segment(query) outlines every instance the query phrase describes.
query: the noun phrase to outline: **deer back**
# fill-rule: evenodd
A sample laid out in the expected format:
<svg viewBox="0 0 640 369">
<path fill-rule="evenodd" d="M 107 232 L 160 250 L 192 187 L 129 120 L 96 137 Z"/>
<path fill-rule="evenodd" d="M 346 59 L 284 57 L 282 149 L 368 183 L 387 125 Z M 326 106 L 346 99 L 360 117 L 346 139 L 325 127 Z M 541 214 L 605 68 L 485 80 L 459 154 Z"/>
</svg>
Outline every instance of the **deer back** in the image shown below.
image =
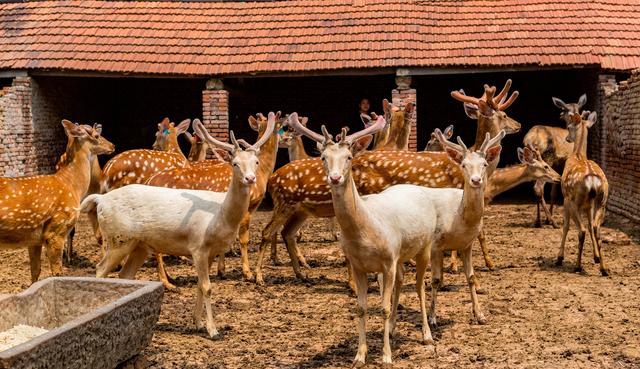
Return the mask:
<svg viewBox="0 0 640 369">
<path fill-rule="evenodd" d="M 540 125 L 536 125 L 528 131 L 523 140 L 523 144 L 527 147 L 532 146 L 538 149 L 544 161 L 553 166 L 558 166 L 563 164 L 573 151 L 574 144 L 566 141 L 568 133 L 566 129 L 559 127 L 555 127 Z"/>
<path fill-rule="evenodd" d="M 144 149 L 137 149 L 123 152 L 117 155 L 106 163 L 103 172 L 105 184 L 105 188 L 107 191 L 131 184 L 143 184 L 152 176 L 157 173 L 165 170 L 180 167 L 185 167 L 189 165 L 188 161 L 182 153 L 167 152 Z"/>
</svg>

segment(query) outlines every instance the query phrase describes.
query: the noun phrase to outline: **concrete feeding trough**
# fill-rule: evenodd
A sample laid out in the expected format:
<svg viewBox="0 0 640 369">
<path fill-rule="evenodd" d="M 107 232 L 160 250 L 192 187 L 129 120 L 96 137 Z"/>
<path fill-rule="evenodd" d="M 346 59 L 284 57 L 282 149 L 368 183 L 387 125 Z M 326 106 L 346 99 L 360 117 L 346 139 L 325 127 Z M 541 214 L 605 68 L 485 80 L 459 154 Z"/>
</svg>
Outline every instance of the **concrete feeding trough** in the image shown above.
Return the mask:
<svg viewBox="0 0 640 369">
<path fill-rule="evenodd" d="M 164 287 L 158 282 L 117 279 L 106 279 L 86 277 L 54 277 L 37 282 L 25 291 L 15 295 L 0 296 L 0 333 L 20 324 L 44 328 L 47 332 L 21 344 L 0 352 L 0 368 L 28 368 L 32 369 L 43 368 L 80 368 L 111 369 L 142 351 L 151 341 L 153 330 L 159 316 Z"/>
</svg>

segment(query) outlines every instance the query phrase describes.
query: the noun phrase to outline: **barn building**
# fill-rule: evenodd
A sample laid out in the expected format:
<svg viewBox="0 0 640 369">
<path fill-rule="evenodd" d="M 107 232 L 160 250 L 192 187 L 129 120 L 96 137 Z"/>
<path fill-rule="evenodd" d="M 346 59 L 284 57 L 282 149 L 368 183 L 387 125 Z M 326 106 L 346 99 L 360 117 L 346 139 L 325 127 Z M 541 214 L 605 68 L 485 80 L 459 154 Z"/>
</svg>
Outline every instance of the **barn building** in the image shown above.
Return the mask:
<svg viewBox="0 0 640 369">
<path fill-rule="evenodd" d="M 362 96 L 370 99 L 374 111 L 380 111 L 383 97 L 402 105 L 409 101 L 417 103 L 410 148 L 422 150 L 432 129 L 454 123 L 457 134 L 471 141 L 476 124 L 465 116 L 461 104 L 450 97 L 450 91 L 462 88 L 469 94 L 480 96 L 484 83 L 500 86 L 510 77 L 520 96 L 507 113 L 524 125 L 521 133 L 507 137 L 503 164 L 515 162 L 515 150 L 527 129 L 536 124 L 561 125 L 551 95 L 573 103 L 583 93 L 588 93 L 587 109 L 598 110 L 602 119 L 590 134 L 590 155 L 604 167 L 612 182 L 610 209 L 640 221 L 640 77 L 631 72 L 640 66 L 640 3 L 623 0 L 348 0 L 233 1 L 21 1 L 0 3 L 0 171 L 5 177 L 51 172 L 66 142 L 59 121 L 64 118 L 83 123 L 101 122 L 106 136 L 116 144 L 118 151 L 151 146 L 156 125 L 165 115 L 174 121 L 199 117 L 216 136 L 226 138 L 231 128 L 241 137 L 253 138 L 246 122 L 248 115 L 271 110 L 296 111 L 309 117 L 311 127 L 327 124 L 334 130 L 345 124 L 357 128 L 357 103 Z"/>
</svg>

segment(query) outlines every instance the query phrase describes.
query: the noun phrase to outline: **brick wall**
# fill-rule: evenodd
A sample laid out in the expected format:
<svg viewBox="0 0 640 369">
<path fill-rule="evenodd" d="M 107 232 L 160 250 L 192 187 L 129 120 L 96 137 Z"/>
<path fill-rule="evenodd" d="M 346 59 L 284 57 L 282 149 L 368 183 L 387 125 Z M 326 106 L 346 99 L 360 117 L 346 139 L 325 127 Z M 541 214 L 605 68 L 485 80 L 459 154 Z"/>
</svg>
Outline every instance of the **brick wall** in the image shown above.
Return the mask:
<svg viewBox="0 0 640 369">
<path fill-rule="evenodd" d="M 613 212 L 621 214 L 633 220 L 640 222 L 640 72 L 636 71 L 627 81 L 622 82 L 618 85 L 610 78 L 601 78 L 600 83 L 601 104 L 599 108 L 600 118 L 595 127 L 600 126 L 600 130 L 603 134 L 600 142 L 602 146 L 601 155 L 601 164 L 607 176 L 610 187 L 610 196 L 607 208 Z M 592 136 L 590 131 L 589 140 Z"/>
<path fill-rule="evenodd" d="M 208 82 L 207 89 L 203 90 L 202 95 L 202 111 L 203 123 L 211 135 L 223 142 L 227 142 L 229 138 L 229 92 L 223 89 L 211 89 Z M 213 158 L 213 154 L 209 151 L 206 157 L 210 159 Z"/>
<path fill-rule="evenodd" d="M 36 174 L 37 170 L 36 160 L 33 154 L 33 139 L 34 135 L 32 123 L 31 108 L 32 87 L 31 78 L 27 77 L 16 77 L 9 86 L 4 87 L 0 92 L 0 175 L 12 177 Z"/>
<path fill-rule="evenodd" d="M 409 151 L 417 151 L 417 130 L 416 126 L 417 122 L 417 96 L 416 89 L 410 87 L 411 81 L 411 77 L 397 77 L 396 80 L 398 87 L 392 90 L 392 104 L 403 107 L 410 102 L 414 104 L 414 110 L 412 113 L 410 118 L 411 130 L 409 138 Z"/>
</svg>

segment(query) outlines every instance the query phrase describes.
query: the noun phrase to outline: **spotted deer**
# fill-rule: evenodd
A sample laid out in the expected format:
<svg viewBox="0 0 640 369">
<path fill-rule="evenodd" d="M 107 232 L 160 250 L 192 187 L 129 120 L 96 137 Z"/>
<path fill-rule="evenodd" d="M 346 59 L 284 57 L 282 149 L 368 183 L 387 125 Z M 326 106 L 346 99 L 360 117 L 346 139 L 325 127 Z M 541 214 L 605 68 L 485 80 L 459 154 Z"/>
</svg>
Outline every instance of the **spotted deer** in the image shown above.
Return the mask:
<svg viewBox="0 0 640 369">
<path fill-rule="evenodd" d="M 582 271 L 581 259 L 586 233 L 588 232 L 593 248 L 594 263 L 600 264 L 600 271 L 603 276 L 609 276 L 609 271 L 605 264 L 600 239 L 600 227 L 604 220 L 606 203 L 608 199 L 609 188 L 607 179 L 603 171 L 594 161 L 588 160 L 587 155 L 587 145 L 588 129 L 596 123 L 597 113 L 585 111 L 582 115 L 577 113 L 570 113 L 571 122 L 568 126 L 568 135 L 565 140 L 574 143 L 574 150 L 567 160 L 562 176 L 562 192 L 564 197 L 563 216 L 563 233 L 556 264 L 562 265 L 564 258 L 564 248 L 571 219 L 579 229 L 577 261 L 575 271 Z M 588 114 L 588 118 L 583 120 L 583 116 Z"/>
<path fill-rule="evenodd" d="M 566 160 L 572 154 L 574 145 L 573 143 L 566 140 L 568 132 L 565 128 L 540 125 L 536 125 L 528 131 L 523 140 L 525 146 L 534 146 L 541 152 L 545 161 L 557 171 L 562 171 Z M 537 198 L 537 214 L 535 224 L 536 228 L 542 226 L 540 211 L 541 206 L 545 214 L 548 222 L 556 229 L 558 226 L 553 219 L 553 207 L 556 201 L 558 184 L 552 184 L 551 199 L 550 207 L 548 209 L 544 196 L 544 182 L 537 181 L 534 186 L 534 191 Z M 560 98 L 552 97 L 554 105 L 561 109 L 560 118 L 568 125 L 573 114 L 580 114 L 580 110 L 583 108 L 587 101 L 587 97 L 584 93 L 579 99 L 577 103 L 564 103 Z"/>
<path fill-rule="evenodd" d="M 208 143 L 198 136 L 199 135 L 195 132 L 192 134 L 187 131 L 183 133 L 190 143 L 190 150 L 187 158 L 190 163 L 195 163 L 204 161 L 206 158 L 208 150 L 212 152 L 216 160 L 220 161 L 224 161 L 221 155 L 215 147 L 211 147 Z"/>
<path fill-rule="evenodd" d="M 423 151 L 440 152 L 444 151 L 444 149 L 435 135 L 435 131 L 431 133 L 430 138 L 425 147 Z M 453 130 L 454 126 L 452 125 L 448 125 L 450 126 L 446 127 L 443 133 L 447 139 L 451 138 L 453 134 Z"/>
<path fill-rule="evenodd" d="M 492 140 L 488 136 L 477 152 L 462 151 L 447 148 L 448 152 L 457 163 L 462 164 L 465 179 L 464 190 L 448 189 L 434 189 L 412 185 L 398 185 L 390 187 L 380 193 L 361 197 L 354 179 L 352 144 L 356 139 L 368 133 L 368 129 L 382 129 L 385 121 L 381 118 L 372 126 L 348 137 L 343 129 L 340 141 L 335 142 L 322 126 L 323 135 L 317 134 L 300 125 L 297 120 L 291 119 L 289 124 L 323 145 L 322 158 L 325 180 L 331 189 L 333 207 L 342 232 L 341 245 L 350 265 L 355 280 L 358 303 L 358 322 L 359 346 L 354 362 L 356 366 L 364 365 L 367 353 L 366 332 L 367 296 L 367 273 L 383 273 L 382 303 L 384 318 L 383 349 L 383 363 L 392 364 L 390 337 L 394 332 L 401 289 L 403 284 L 403 263 L 414 257 L 417 262 L 416 286 L 420 302 L 423 321 L 422 334 L 423 342 L 434 344 L 427 320 L 424 277 L 429 259 L 441 254 L 444 249 L 457 248 L 467 250 L 465 262 L 475 317 L 482 324 L 485 318 L 480 311 L 473 282 L 474 277 L 470 256 L 470 246 L 477 234 L 481 223 L 483 207 L 483 191 L 488 162 L 495 160 L 501 148 L 498 143 L 505 136 L 502 131 Z M 435 306 L 434 291 L 432 297 L 430 320 L 435 326 Z M 431 267 L 434 271 L 436 267 L 432 262 Z"/>
<path fill-rule="evenodd" d="M 249 227 L 252 214 L 256 211 L 262 200 L 266 191 L 267 182 L 275 167 L 276 157 L 278 147 L 280 123 L 280 111 L 273 116 L 277 123 L 271 122 L 261 114 L 257 115 L 257 119 L 252 116 L 249 117 L 249 124 L 251 128 L 259 133 L 259 137 L 266 137 L 266 141 L 262 147 L 258 156 L 260 163 L 256 173 L 256 185 L 251 187 L 251 196 L 249 208 L 243 215 L 239 228 L 239 235 L 242 263 L 243 276 L 247 279 L 253 279 L 253 274 L 249 267 L 248 255 Z M 174 168 L 157 174 L 150 178 L 147 184 L 152 186 L 183 189 L 202 190 L 217 192 L 224 192 L 228 190 L 233 173 L 233 167 L 227 162 L 215 162 L 205 161 L 185 168 Z M 174 288 L 164 276 L 162 259 L 158 258 L 159 273 L 164 284 L 169 288 Z M 224 253 L 219 258 L 218 275 L 224 275 Z M 194 124 L 200 124 L 200 120 L 194 120 Z M 271 126 L 271 131 L 266 130 Z"/>
<path fill-rule="evenodd" d="M 292 267 L 297 278 L 305 279 L 305 275 L 300 270 L 299 262 L 296 256 L 299 252 L 296 244 L 295 235 L 308 217 L 334 217 L 334 212 L 329 185 L 316 173 L 322 173 L 322 163 L 320 159 L 314 158 L 290 163 L 278 169 L 270 178 L 268 188 L 274 203 L 272 217 L 263 230 L 260 250 L 255 270 L 257 284 L 263 284 L 262 263 L 267 243 L 276 243 L 276 232 L 280 229 L 291 260 Z M 398 184 L 414 184 L 429 187 L 446 188 L 462 188 L 464 178 L 458 165 L 444 152 L 422 152 L 373 150 L 364 152 L 354 157 L 352 166 L 354 179 L 359 193 L 364 195 L 379 193 L 390 186 Z M 519 130 L 521 124 L 506 115 L 504 110 L 514 102 L 518 95 L 517 91 L 507 98 L 509 88 L 511 84 L 510 79 L 500 94 L 494 97 L 496 87 L 485 86 L 485 94 L 480 98 L 467 96 L 458 91 L 451 92 L 453 98 L 464 102 L 467 113 L 478 118 L 477 136 L 489 133 L 493 138 L 501 129 L 513 134 Z M 497 164 L 492 162 L 488 172 L 492 173 Z M 474 147 L 480 147 L 482 140 Z"/>
<path fill-rule="evenodd" d="M 188 130 L 190 123 L 189 119 L 182 121 L 177 127 L 166 118 L 162 122 L 158 124 L 158 131 L 156 134 L 156 141 L 153 146 L 154 150 L 142 149 L 128 150 L 117 155 L 108 161 L 104 166 L 105 190 L 108 191 L 130 184 L 141 184 L 146 182 L 150 176 L 161 171 L 177 167 L 185 167 L 189 165 L 187 159 L 182 152 L 178 144 L 177 137 Z"/>
<path fill-rule="evenodd" d="M 108 244 L 107 253 L 97 266 L 96 277 L 104 277 L 128 255 L 127 261 L 118 275 L 122 278 L 133 278 L 150 253 L 191 256 L 198 275 L 197 294 L 194 316 L 197 329 L 205 326 L 210 337 L 220 337 L 214 322 L 211 301 L 211 287 L 209 277 L 209 267 L 214 258 L 228 250 L 235 239 L 240 225 L 250 205 L 252 188 L 256 185 L 260 162 L 259 153 L 263 145 L 271 139 L 275 124 L 275 113 L 269 113 L 268 122 L 265 132 L 255 144 L 243 149 L 230 131 L 231 144 L 218 141 L 209 135 L 201 123 L 195 122 L 195 130 L 208 142 L 229 151 L 233 173 L 227 192 L 218 192 L 164 188 L 141 185 L 126 186 L 102 195 L 91 195 L 84 200 L 81 206 L 83 213 L 97 207 L 99 223 Z M 206 310 L 206 320 L 202 321 L 203 303 Z M 157 216 L 163 214 L 171 216 Z"/>
<path fill-rule="evenodd" d="M 64 119 L 62 124 L 68 139 L 67 151 L 55 174 L 13 178 L 0 178 L 0 248 L 7 249 L 28 248 L 32 283 L 38 280 L 41 269 L 41 252 L 44 244 L 52 275 L 57 276 L 62 274 L 62 254 L 65 240 L 76 223 L 79 204 L 89 189 L 91 178 L 91 164 L 94 156 L 111 153 L 114 149 L 114 145 L 101 136 L 99 131 L 90 126 L 76 124 Z"/>
</svg>

